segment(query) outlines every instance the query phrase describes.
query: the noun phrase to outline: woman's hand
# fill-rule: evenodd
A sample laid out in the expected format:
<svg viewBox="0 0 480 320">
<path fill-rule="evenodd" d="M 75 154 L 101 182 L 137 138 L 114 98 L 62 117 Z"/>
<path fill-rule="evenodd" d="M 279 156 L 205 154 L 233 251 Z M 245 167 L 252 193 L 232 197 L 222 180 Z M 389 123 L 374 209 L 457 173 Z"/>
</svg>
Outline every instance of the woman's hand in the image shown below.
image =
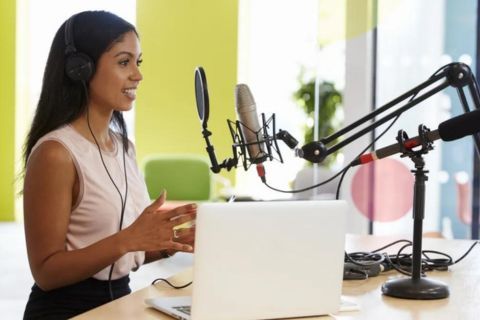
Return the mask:
<svg viewBox="0 0 480 320">
<path fill-rule="evenodd" d="M 165 202 L 167 192 L 163 192 L 151 205 L 146 208 L 133 224 L 122 231 L 126 237 L 126 245 L 129 251 L 154 251 L 167 250 L 176 251 L 193 252 L 193 244 L 194 234 L 190 227 L 187 231 L 181 229 L 174 231 L 179 226 L 183 224 L 193 222 L 196 217 L 196 204 L 191 204 L 183 205 L 171 210 L 167 211 L 160 209 Z"/>
<path fill-rule="evenodd" d="M 175 229 L 174 230 L 174 236 L 173 240 L 176 242 L 187 244 L 191 246 L 194 250 L 195 238 L 195 225 L 192 225 L 183 227 Z"/>
</svg>

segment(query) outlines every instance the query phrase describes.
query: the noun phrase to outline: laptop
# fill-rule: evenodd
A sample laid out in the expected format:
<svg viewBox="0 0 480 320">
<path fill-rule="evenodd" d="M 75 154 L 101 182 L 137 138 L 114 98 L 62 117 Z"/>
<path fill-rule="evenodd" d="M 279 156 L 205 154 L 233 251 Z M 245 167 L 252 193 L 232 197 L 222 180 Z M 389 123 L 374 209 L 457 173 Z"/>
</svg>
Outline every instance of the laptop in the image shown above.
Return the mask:
<svg viewBox="0 0 480 320">
<path fill-rule="evenodd" d="M 339 312 L 343 274 L 345 234 L 347 203 L 341 200 L 325 200 L 321 201 L 274 201 L 215 203 L 200 203 L 197 212 L 192 297 L 162 297 L 145 300 L 146 304 L 178 319 L 193 320 L 221 320 L 270 319 L 324 315 Z"/>
</svg>

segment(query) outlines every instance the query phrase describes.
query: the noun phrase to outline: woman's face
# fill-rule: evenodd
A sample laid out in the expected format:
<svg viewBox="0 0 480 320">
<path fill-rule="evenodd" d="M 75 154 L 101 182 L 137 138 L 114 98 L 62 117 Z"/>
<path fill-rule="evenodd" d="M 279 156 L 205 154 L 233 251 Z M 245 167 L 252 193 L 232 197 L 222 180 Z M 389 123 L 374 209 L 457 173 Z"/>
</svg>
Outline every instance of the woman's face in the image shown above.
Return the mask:
<svg viewBox="0 0 480 320">
<path fill-rule="evenodd" d="M 89 84 L 90 107 L 100 108 L 106 110 L 127 111 L 131 109 L 132 104 L 136 97 L 136 90 L 140 82 L 143 78 L 139 68 L 141 61 L 141 51 L 139 41 L 135 32 L 131 31 L 124 34 L 120 41 L 114 43 L 112 47 L 101 55 L 97 63 L 95 72 Z"/>
</svg>

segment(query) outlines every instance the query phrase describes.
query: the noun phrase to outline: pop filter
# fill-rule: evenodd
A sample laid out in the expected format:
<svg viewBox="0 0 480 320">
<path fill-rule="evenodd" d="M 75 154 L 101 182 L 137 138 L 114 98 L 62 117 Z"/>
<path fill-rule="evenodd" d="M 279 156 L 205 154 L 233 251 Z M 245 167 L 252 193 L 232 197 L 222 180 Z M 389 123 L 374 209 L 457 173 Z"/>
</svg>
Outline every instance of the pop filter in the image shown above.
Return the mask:
<svg viewBox="0 0 480 320">
<path fill-rule="evenodd" d="M 195 70 L 195 92 L 196 100 L 198 115 L 202 124 L 202 128 L 206 128 L 209 115 L 209 98 L 208 94 L 207 83 L 205 73 L 202 67 L 198 66 Z"/>
</svg>

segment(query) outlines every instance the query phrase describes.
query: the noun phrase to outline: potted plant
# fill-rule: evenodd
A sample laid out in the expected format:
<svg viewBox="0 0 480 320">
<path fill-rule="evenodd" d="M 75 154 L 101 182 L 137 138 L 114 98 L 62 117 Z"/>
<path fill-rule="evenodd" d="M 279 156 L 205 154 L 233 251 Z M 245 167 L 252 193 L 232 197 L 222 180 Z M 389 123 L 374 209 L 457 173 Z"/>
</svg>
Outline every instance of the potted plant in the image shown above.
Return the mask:
<svg viewBox="0 0 480 320">
<path fill-rule="evenodd" d="M 336 89 L 334 84 L 328 81 L 324 81 L 319 84 L 318 96 L 319 102 L 319 113 L 318 118 L 319 138 L 326 137 L 339 130 L 342 124 L 343 113 L 342 106 L 342 95 L 340 91 Z M 293 96 L 298 105 L 303 109 L 307 117 L 306 123 L 304 126 L 304 144 L 315 141 L 314 134 L 315 92 L 315 78 L 303 82 L 300 76 L 299 81 L 300 87 L 294 92 Z M 339 152 L 335 152 L 327 157 L 314 172 L 310 162 L 306 162 L 306 167 L 297 173 L 295 180 L 293 184 L 294 189 L 302 189 L 313 185 L 319 182 L 324 181 L 333 176 L 332 168 L 336 161 Z M 293 198 L 300 199 L 334 199 L 338 180 L 338 178 L 314 190 L 310 190 L 295 194 Z M 331 143 L 336 143 L 336 140 Z"/>
<path fill-rule="evenodd" d="M 319 113 L 318 118 L 319 136 L 320 138 L 328 136 L 340 129 L 342 122 L 342 95 L 340 91 L 336 89 L 334 84 L 328 81 L 324 81 L 319 84 L 318 96 L 319 102 Z M 315 89 L 315 78 L 303 82 L 300 77 L 299 81 L 300 85 L 298 89 L 294 92 L 293 96 L 298 105 L 303 109 L 307 117 L 306 123 L 304 126 L 304 143 L 308 143 L 314 141 L 314 137 Z M 325 159 L 320 165 L 330 168 L 336 161 L 338 151 Z"/>
</svg>

